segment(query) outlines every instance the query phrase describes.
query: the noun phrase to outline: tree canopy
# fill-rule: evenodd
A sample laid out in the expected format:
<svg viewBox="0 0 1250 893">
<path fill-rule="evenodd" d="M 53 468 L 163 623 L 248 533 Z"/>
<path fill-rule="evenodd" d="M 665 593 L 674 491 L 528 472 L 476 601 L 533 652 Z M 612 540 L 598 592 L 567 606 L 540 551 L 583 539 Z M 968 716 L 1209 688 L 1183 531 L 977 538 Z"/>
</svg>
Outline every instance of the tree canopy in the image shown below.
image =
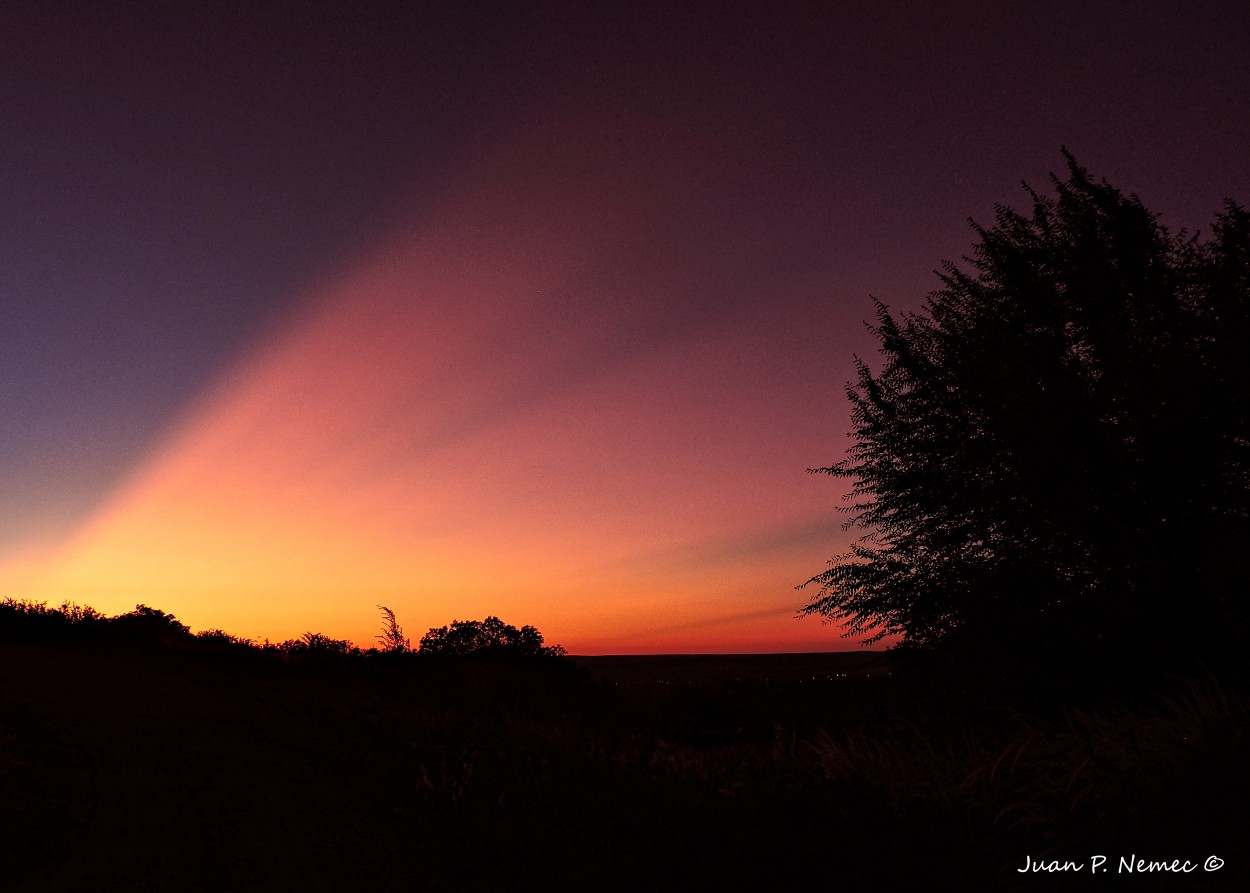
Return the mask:
<svg viewBox="0 0 1250 893">
<path fill-rule="evenodd" d="M 542 634 L 534 627 L 527 625 L 520 628 L 505 623 L 497 617 L 489 616 L 483 621 L 454 621 L 448 626 L 430 629 L 422 638 L 419 645 L 419 653 L 452 656 L 516 656 L 525 657 L 547 655 L 551 656 L 562 655 L 566 652 L 561 646 L 544 646 Z"/>
<path fill-rule="evenodd" d="M 1053 197 L 1027 190 L 1033 207 L 1027 215 L 999 205 L 994 227 L 973 226 L 979 240 L 964 267 L 948 263 L 922 310 L 897 316 L 876 301 L 879 372 L 857 357 L 857 379 L 846 387 L 852 406 L 853 442 L 844 460 L 819 471 L 852 481 L 847 510 L 860 538 L 808 584 L 820 589 L 803 611 L 845 621 L 847 633 L 872 642 L 896 633 L 911 647 L 1081 647 L 1114 651 L 1192 648 L 1241 635 L 1250 575 L 1250 213 L 1229 201 L 1207 236 L 1170 233 L 1138 198 L 1092 177 L 1067 153 L 1067 177 L 1052 176 Z"/>
</svg>

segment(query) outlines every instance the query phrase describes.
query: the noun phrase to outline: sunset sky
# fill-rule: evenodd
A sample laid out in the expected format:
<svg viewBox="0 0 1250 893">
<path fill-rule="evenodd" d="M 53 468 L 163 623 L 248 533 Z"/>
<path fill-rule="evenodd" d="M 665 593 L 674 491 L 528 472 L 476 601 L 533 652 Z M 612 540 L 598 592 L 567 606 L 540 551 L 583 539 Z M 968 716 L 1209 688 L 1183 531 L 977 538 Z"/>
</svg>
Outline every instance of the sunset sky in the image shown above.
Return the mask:
<svg viewBox="0 0 1250 893">
<path fill-rule="evenodd" d="M 840 482 L 804 471 L 841 459 L 850 425 L 843 390 L 856 354 L 873 355 L 870 294 L 901 310 L 919 308 L 941 263 L 971 250 L 970 217 L 991 223 L 995 202 L 1024 206 L 1023 180 L 1043 189 L 1066 145 L 1089 170 L 1140 196 L 1171 228 L 1205 228 L 1227 196 L 1250 202 L 1250 21 L 1242 3 L 398 3 L 16 3 L 0 19 L 0 596 L 80 602 L 114 614 L 145 602 L 191 625 L 279 641 L 312 630 L 370 645 L 387 604 L 414 639 L 431 626 L 492 615 L 538 628 L 574 653 L 811 651 L 856 648 L 836 627 L 794 615 L 813 593 L 794 589 L 845 547 Z"/>
</svg>

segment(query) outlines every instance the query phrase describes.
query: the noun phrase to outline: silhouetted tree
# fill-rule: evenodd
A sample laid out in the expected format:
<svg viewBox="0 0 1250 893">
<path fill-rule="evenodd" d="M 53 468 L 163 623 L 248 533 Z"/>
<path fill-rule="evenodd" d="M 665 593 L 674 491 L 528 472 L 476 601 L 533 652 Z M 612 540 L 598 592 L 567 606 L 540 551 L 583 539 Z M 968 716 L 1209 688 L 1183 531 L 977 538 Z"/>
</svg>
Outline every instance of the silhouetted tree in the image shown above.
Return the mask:
<svg viewBox="0 0 1250 893">
<path fill-rule="evenodd" d="M 430 629 L 420 642 L 419 652 L 425 654 L 463 656 L 478 655 L 519 656 L 562 655 L 566 652 L 561 646 L 544 646 L 542 634 L 533 626 L 524 626 L 519 629 L 493 616 L 489 616 L 483 621 L 454 621 L 448 626 Z"/>
<path fill-rule="evenodd" d="M 872 642 L 899 633 L 907 646 L 1041 651 L 1059 644 L 1117 655 L 1163 648 L 1195 654 L 1202 644 L 1230 644 L 1245 620 L 1250 549 L 1250 214 L 1229 201 L 1207 239 L 1168 232 L 1138 198 L 1090 177 L 1067 152 L 1068 178 L 1051 177 L 1054 198 L 1029 191 L 1033 211 L 1027 215 L 999 206 L 994 228 L 973 226 L 979 238 L 966 270 L 948 263 L 922 311 L 896 318 L 878 301 L 875 327 L 883 363 L 878 373 L 857 358 L 858 381 L 848 385 L 855 439 L 845 460 L 817 471 L 852 480 L 850 525 L 864 536 L 812 581 L 820 590 L 803 612 L 846 620 L 848 633 Z"/>
<path fill-rule="evenodd" d="M 111 618 L 108 624 L 124 637 L 134 641 L 144 641 L 168 646 L 187 642 L 192 639 L 189 628 L 173 615 L 140 603 L 131 611 Z"/>
</svg>

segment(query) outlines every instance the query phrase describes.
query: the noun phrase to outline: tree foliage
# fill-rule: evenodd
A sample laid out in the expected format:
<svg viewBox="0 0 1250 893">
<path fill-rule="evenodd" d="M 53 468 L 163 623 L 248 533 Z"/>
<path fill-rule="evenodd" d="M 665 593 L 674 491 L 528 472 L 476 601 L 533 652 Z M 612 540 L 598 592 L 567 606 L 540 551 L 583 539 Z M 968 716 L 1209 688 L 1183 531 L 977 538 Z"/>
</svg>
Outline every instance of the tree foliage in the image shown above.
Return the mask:
<svg viewBox="0 0 1250 893">
<path fill-rule="evenodd" d="M 419 652 L 425 654 L 456 656 L 469 656 L 473 655 L 530 657 L 543 655 L 552 656 L 563 655 L 566 651 L 560 646 L 544 646 L 542 634 L 534 627 L 527 625 L 520 628 L 502 622 L 498 617 L 489 616 L 483 621 L 454 621 L 448 626 L 430 629 L 420 641 Z"/>
<path fill-rule="evenodd" d="M 287 657 L 297 658 L 312 657 L 331 657 L 352 655 L 359 651 L 349 641 L 334 638 L 324 634 L 310 631 L 303 634 L 300 638 L 288 640 L 275 647 Z"/>
<path fill-rule="evenodd" d="M 1218 639 L 1244 621 L 1250 549 L 1250 214 L 1229 201 L 1207 237 L 1169 233 L 1138 198 L 1092 178 L 1067 153 L 1068 176 L 1051 178 L 1053 198 L 1030 191 L 1031 214 L 998 206 L 995 227 L 973 226 L 979 239 L 965 269 L 948 263 L 922 311 L 896 317 L 877 301 L 875 327 L 882 360 L 879 373 L 857 358 L 857 380 L 846 387 L 852 405 L 853 443 L 844 460 L 819 471 L 853 481 L 847 509 L 862 538 L 810 582 L 820 589 L 803 611 L 845 621 L 847 632 L 873 642 L 897 633 L 909 646 L 1082 645 L 1105 649 L 1188 647 Z"/>
<path fill-rule="evenodd" d="M 192 638 L 189 628 L 173 615 L 143 604 L 139 604 L 131 611 L 111 618 L 108 623 L 117 631 L 133 639 L 168 645 L 178 643 L 183 643 Z"/>
</svg>

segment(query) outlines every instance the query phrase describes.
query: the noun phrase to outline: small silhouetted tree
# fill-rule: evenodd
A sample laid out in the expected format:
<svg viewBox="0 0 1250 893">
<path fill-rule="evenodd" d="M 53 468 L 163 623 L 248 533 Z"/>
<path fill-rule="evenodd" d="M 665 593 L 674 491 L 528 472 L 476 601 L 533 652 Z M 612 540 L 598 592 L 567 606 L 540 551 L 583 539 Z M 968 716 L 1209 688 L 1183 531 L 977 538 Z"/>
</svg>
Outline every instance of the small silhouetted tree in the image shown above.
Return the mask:
<svg viewBox="0 0 1250 893">
<path fill-rule="evenodd" d="M 545 646 L 542 634 L 533 626 L 517 627 L 504 623 L 497 617 L 489 616 L 483 621 L 454 621 L 448 626 L 430 629 L 422 638 L 419 645 L 419 653 L 435 655 L 460 656 L 483 655 L 528 657 L 537 656 L 557 656 L 566 653 L 561 646 Z"/>
<path fill-rule="evenodd" d="M 853 443 L 844 460 L 819 471 L 851 480 L 850 526 L 863 536 L 809 583 L 820 589 L 803 612 L 845 621 L 847 633 L 871 642 L 896 633 L 909 646 L 1065 656 L 1084 647 L 1111 655 L 1189 653 L 1233 643 L 1246 621 L 1250 544 L 1250 214 L 1230 201 L 1206 238 L 1169 233 L 1138 198 L 1092 178 L 1067 153 L 1068 177 L 1052 177 L 1053 198 L 1030 192 L 1031 214 L 998 207 L 995 227 L 973 226 L 979 238 L 966 270 L 948 263 L 924 309 L 896 318 L 878 301 L 875 327 L 883 361 L 879 372 L 857 358 L 858 379 L 846 388 L 853 408 Z"/>
</svg>

